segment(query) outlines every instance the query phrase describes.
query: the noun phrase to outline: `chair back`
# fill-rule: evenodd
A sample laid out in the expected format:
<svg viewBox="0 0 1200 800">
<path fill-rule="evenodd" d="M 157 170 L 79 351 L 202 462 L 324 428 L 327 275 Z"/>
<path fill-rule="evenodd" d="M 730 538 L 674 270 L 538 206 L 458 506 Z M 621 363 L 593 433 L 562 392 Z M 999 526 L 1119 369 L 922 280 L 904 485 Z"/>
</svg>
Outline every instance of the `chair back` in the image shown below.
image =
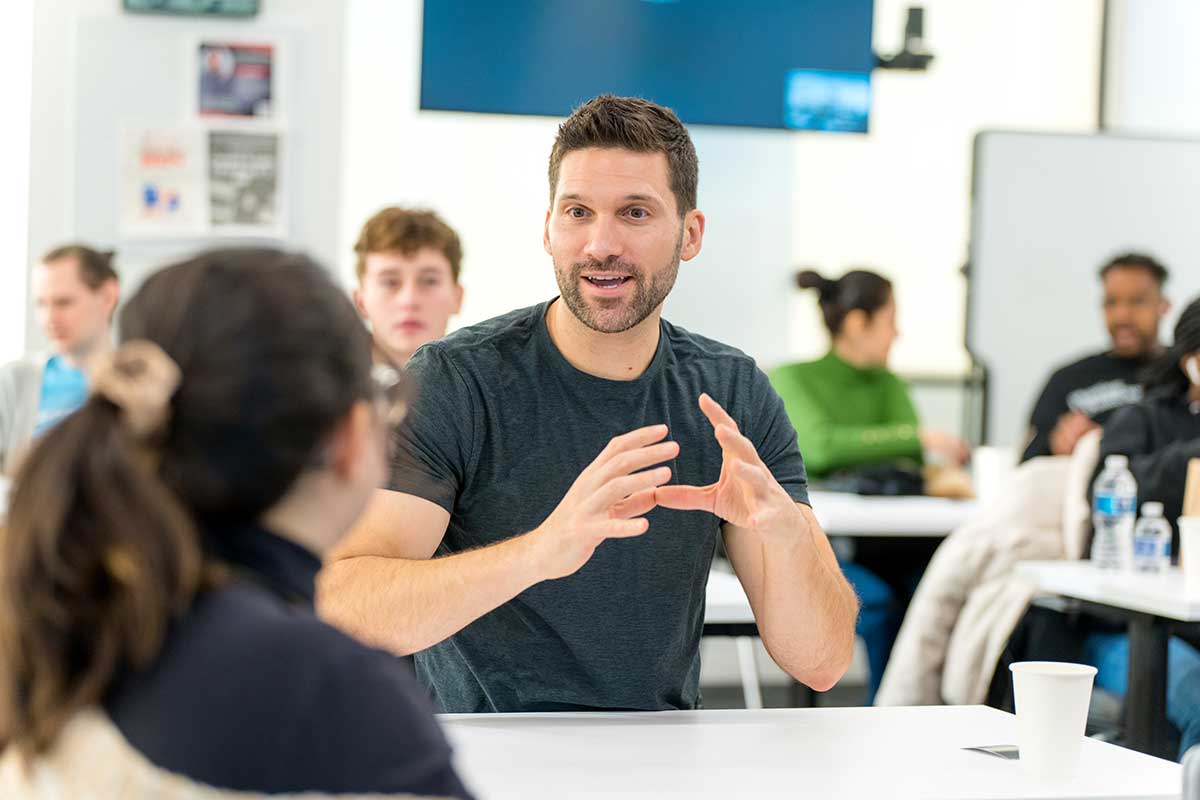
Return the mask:
<svg viewBox="0 0 1200 800">
<path fill-rule="evenodd" d="M 1182 760 L 1183 770 L 1183 787 L 1182 800 L 1200 800 L 1200 744 L 1189 749 Z"/>
</svg>

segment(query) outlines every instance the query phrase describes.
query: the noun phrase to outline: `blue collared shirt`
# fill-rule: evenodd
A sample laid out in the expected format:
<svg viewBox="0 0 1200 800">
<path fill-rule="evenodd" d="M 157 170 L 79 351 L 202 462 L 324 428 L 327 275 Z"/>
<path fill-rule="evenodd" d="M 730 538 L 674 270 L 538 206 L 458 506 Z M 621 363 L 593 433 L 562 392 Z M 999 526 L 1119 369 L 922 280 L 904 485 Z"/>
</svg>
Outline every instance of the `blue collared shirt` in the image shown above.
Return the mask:
<svg viewBox="0 0 1200 800">
<path fill-rule="evenodd" d="M 83 371 L 71 365 L 58 354 L 48 360 L 43 371 L 39 401 L 34 430 L 34 437 L 40 436 L 78 408 L 86 401 L 88 394 L 87 377 Z"/>
</svg>

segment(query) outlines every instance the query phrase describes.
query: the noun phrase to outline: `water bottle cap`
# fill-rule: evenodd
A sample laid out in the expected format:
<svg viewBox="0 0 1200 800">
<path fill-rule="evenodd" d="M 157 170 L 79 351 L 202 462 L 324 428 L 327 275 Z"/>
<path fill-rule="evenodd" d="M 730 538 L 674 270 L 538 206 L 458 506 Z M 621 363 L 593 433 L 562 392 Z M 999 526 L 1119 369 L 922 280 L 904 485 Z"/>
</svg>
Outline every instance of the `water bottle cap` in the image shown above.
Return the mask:
<svg viewBox="0 0 1200 800">
<path fill-rule="evenodd" d="M 1105 460 L 1105 469 L 1117 469 L 1126 468 L 1128 465 L 1128 460 L 1127 456 L 1119 454 L 1113 454 L 1107 456 Z"/>
<path fill-rule="evenodd" d="M 1141 509 L 1142 516 L 1147 517 L 1161 517 L 1163 514 L 1163 506 L 1162 502 L 1148 501 L 1142 504 Z"/>
</svg>

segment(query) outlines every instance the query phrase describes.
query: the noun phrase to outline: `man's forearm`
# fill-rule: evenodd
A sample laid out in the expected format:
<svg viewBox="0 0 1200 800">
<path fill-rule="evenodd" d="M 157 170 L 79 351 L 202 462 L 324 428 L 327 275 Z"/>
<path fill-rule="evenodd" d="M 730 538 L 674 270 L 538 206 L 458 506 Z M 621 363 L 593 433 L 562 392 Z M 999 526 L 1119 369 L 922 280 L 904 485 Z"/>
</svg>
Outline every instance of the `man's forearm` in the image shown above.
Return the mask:
<svg viewBox="0 0 1200 800">
<path fill-rule="evenodd" d="M 318 611 L 325 620 L 365 642 L 405 656 L 438 643 L 543 579 L 536 557 L 533 534 L 525 534 L 488 547 L 439 558 L 416 560 L 376 556 L 349 557 L 326 565 L 318 579 Z"/>
<path fill-rule="evenodd" d="M 794 676 L 820 691 L 830 688 L 846 671 L 853 655 L 854 631 L 858 608 L 857 598 L 832 557 L 826 542 L 816 540 L 825 536 L 810 525 L 801 525 L 795 537 L 777 538 L 763 542 L 762 618 L 759 625 L 764 644 L 777 662 Z"/>
</svg>

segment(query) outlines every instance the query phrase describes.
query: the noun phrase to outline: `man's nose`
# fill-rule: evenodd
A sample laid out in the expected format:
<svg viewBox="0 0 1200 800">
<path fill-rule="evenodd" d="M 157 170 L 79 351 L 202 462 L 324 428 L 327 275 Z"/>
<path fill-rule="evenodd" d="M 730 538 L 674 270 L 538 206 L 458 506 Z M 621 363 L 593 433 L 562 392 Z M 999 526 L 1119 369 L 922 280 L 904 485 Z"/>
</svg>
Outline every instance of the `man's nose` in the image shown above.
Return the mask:
<svg viewBox="0 0 1200 800">
<path fill-rule="evenodd" d="M 587 242 L 584 249 L 584 254 L 593 260 L 605 264 L 610 258 L 622 256 L 623 252 L 623 245 L 621 239 L 618 222 L 612 218 L 599 217 L 589 228 Z"/>
</svg>

